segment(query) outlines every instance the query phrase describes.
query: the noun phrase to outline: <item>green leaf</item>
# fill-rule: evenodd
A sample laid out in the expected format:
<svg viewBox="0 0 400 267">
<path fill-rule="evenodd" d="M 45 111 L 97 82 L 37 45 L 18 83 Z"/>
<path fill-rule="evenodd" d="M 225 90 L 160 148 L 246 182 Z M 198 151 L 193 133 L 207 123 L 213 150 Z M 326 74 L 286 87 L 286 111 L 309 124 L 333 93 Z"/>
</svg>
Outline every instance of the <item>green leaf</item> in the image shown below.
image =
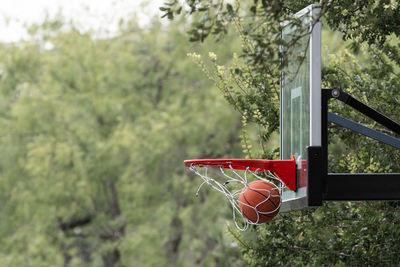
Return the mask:
<svg viewBox="0 0 400 267">
<path fill-rule="evenodd" d="M 231 4 L 227 3 L 226 6 L 227 10 L 229 14 L 233 14 L 233 8 Z"/>
</svg>

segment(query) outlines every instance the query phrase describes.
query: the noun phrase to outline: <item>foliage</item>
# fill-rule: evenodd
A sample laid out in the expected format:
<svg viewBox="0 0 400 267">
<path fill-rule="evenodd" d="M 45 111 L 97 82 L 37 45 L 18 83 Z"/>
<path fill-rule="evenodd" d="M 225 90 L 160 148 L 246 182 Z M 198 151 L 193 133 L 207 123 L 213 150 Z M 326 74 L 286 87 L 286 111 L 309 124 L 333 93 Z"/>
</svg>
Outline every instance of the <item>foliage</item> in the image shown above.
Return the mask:
<svg viewBox="0 0 400 267">
<path fill-rule="evenodd" d="M 286 43 L 280 40 L 281 21 L 299 22 L 289 16 L 312 2 L 310 1 L 237 1 L 233 2 L 202 0 L 181 2 L 172 1 L 163 5 L 164 14 L 172 19 L 179 14 L 189 15 L 193 22 L 189 33 L 191 41 L 203 41 L 210 36 L 215 36 L 218 41 L 228 32 L 235 31 L 242 41 L 242 49 L 232 65 L 214 68 L 212 77 L 230 103 L 244 115 L 246 121 L 254 122 L 261 130 L 259 151 L 263 157 L 276 155 L 263 148 L 278 129 L 279 121 L 278 111 L 279 98 L 273 96 L 279 91 L 279 71 L 290 60 L 299 60 L 287 54 L 279 54 L 279 47 L 290 47 L 305 33 L 299 32 L 293 43 Z M 278 264 L 283 265 L 337 265 L 342 266 L 381 265 L 392 266 L 399 262 L 399 207 L 399 202 L 382 202 L 367 203 L 336 202 L 327 203 L 321 208 L 290 213 L 280 216 L 267 225 L 254 228 L 251 232 L 239 233 L 228 227 L 230 234 L 242 249 L 245 260 L 253 266 Z M 320 1 L 321 16 L 315 19 L 322 21 L 325 29 L 323 44 L 324 52 L 322 78 L 324 88 L 338 88 L 352 94 L 363 102 L 398 121 L 400 117 L 400 68 L 399 23 L 400 7 L 397 1 Z M 398 150 L 330 124 L 329 129 L 330 152 L 329 157 L 329 172 L 400 172 Z M 399 136 L 339 103 L 331 101 L 330 110 L 390 135 Z M 346 42 L 333 46 L 339 36 Z"/>
<path fill-rule="evenodd" d="M 272 222 L 263 227 L 258 227 L 249 233 L 239 234 L 236 229 L 230 229 L 232 235 L 243 243 L 244 258 L 253 266 L 258 266 L 264 263 L 282 265 L 319 265 L 352 266 L 369 265 L 392 266 L 397 264 L 399 259 L 396 248 L 398 247 L 397 243 L 400 237 L 400 230 L 398 226 L 399 214 L 395 207 L 395 203 L 388 202 L 384 203 L 373 202 L 367 203 L 328 203 L 317 209 L 281 215 Z"/>
<path fill-rule="evenodd" d="M 186 157 L 214 157 L 238 154 L 236 143 L 240 117 L 232 116 L 229 108 L 210 83 L 200 78 L 202 73 L 189 67 L 192 62 L 185 56 L 188 51 L 203 52 L 199 45 L 186 45 L 181 22 L 173 23 L 167 27 L 154 20 L 147 30 L 139 28 L 134 20 L 126 20 L 115 37 L 104 39 L 94 38 L 91 32 L 82 33 L 73 25 L 56 18 L 54 23 L 49 21 L 31 28 L 32 40 L 16 44 L 1 44 L 0 55 L 1 68 L 0 79 L 1 96 L 0 105 L 0 146 L 2 151 L 0 165 L 0 184 L 2 205 L 0 209 L 0 266 L 91 266 L 218 265 L 237 266 L 238 250 L 222 234 L 218 224 L 223 223 L 230 214 L 217 204 L 221 199 L 204 191 L 199 198 L 193 198 L 198 181 L 187 175 L 182 162 Z M 224 62 L 229 61 L 227 50 L 237 42 L 228 41 L 217 51 Z"/>
</svg>

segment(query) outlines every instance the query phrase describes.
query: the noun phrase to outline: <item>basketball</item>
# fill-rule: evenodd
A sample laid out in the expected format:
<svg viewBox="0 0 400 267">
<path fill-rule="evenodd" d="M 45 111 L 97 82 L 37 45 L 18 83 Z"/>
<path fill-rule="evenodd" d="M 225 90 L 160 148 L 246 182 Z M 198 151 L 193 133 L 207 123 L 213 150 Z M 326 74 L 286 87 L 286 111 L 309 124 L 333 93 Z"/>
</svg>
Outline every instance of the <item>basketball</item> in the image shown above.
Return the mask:
<svg viewBox="0 0 400 267">
<path fill-rule="evenodd" d="M 273 183 L 261 180 L 260 180 L 249 183 L 245 188 L 243 188 L 239 196 L 239 205 L 242 215 L 250 221 L 250 222 L 259 224 L 268 222 L 274 218 L 278 214 L 280 205 L 281 198 L 279 190 Z"/>
</svg>

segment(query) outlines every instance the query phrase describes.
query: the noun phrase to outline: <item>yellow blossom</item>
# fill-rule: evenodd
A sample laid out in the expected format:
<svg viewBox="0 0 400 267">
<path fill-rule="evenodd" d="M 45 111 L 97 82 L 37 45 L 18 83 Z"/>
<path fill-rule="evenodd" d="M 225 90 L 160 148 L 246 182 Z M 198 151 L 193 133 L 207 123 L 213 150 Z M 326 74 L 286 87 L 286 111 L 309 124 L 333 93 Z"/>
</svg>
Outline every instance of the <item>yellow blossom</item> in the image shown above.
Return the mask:
<svg viewBox="0 0 400 267">
<path fill-rule="evenodd" d="M 217 59 L 217 55 L 213 52 L 209 52 L 209 56 L 211 60 L 216 61 Z"/>
</svg>

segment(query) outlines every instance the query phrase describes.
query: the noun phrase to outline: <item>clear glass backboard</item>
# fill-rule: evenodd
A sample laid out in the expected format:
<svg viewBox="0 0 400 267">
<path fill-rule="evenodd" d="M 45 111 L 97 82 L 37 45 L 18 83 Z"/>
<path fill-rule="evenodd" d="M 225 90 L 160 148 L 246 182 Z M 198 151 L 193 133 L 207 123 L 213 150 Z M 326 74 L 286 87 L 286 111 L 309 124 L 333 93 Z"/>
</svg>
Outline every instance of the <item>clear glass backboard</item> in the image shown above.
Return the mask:
<svg viewBox="0 0 400 267">
<path fill-rule="evenodd" d="M 289 58 L 288 64 L 283 68 L 281 73 L 280 134 L 280 154 L 281 159 L 289 159 L 293 155 L 297 162 L 297 191 L 283 190 L 281 212 L 296 210 L 304 208 L 308 206 L 307 190 L 307 146 L 321 146 L 321 27 L 320 23 L 315 21 L 318 15 L 319 9 L 313 5 L 310 5 L 293 16 L 301 21 L 300 26 L 287 22 L 283 23 L 282 39 L 287 42 L 291 42 L 295 38 L 299 38 L 295 45 L 282 50 Z"/>
</svg>

